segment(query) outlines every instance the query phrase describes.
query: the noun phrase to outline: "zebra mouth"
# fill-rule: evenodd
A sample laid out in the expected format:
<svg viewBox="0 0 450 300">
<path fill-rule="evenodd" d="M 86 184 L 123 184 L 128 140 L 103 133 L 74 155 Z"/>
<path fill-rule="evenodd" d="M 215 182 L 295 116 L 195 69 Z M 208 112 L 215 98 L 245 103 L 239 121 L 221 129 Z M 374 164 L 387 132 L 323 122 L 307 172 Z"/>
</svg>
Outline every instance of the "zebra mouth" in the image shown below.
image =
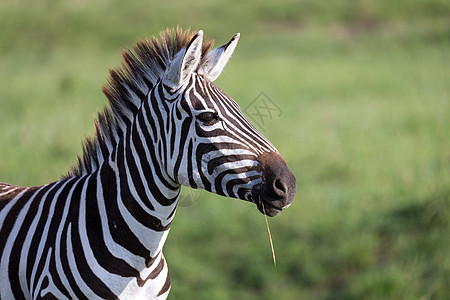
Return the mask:
<svg viewBox="0 0 450 300">
<path fill-rule="evenodd" d="M 255 203 L 258 209 L 261 213 L 266 215 L 270 217 L 273 217 L 279 214 L 283 209 L 278 207 L 271 204 L 270 200 L 266 200 L 260 193 L 256 192 L 252 192 L 252 193 L 248 195 L 247 200 L 253 203 Z"/>
</svg>

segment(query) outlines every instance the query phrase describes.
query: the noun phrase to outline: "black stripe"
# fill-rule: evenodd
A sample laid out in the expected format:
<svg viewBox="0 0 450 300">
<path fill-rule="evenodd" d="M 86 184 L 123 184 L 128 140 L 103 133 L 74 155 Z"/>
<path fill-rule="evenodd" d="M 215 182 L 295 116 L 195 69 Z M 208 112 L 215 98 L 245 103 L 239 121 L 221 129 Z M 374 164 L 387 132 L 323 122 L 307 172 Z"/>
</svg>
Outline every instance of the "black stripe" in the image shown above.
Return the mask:
<svg viewBox="0 0 450 300">
<path fill-rule="evenodd" d="M 90 246 L 97 261 L 102 267 L 110 273 L 117 274 L 126 277 L 139 277 L 139 271 L 133 268 L 125 261 L 112 255 L 105 244 L 105 240 L 100 238 L 104 236 L 101 224 L 101 218 L 96 196 L 97 192 L 97 184 L 96 173 L 89 179 L 86 194 L 86 225 L 87 234 Z"/>
<path fill-rule="evenodd" d="M 36 276 L 32 286 L 36 287 L 44 268 L 48 250 L 51 246 L 53 252 L 55 248 L 56 235 L 59 222 L 52 227 L 50 221 L 50 225 L 44 246 L 44 250 L 41 257 L 37 257 L 38 248 L 40 243 L 42 240 L 42 235 L 45 225 L 48 220 L 50 207 L 53 202 L 59 200 L 54 198 L 56 193 L 66 181 L 61 181 L 52 185 L 52 189 L 45 199 L 37 199 L 38 204 L 44 202 L 41 217 L 36 226 L 35 233 L 32 237 L 29 250 L 27 254 L 27 266 L 26 275 L 29 287 L 31 287 L 31 279 L 32 271 L 36 259 L 40 259 L 36 272 Z M 29 210 L 28 215 L 34 217 L 37 215 L 30 212 Z M 27 224 L 31 225 L 32 219 L 29 223 L 24 220 L 23 224 Z M 52 253 L 51 260 L 52 262 L 54 259 L 54 253 Z M 55 218 L 56 208 L 52 219 Z M 29 226 L 21 226 L 25 228 Z"/>
<path fill-rule="evenodd" d="M 133 132 L 134 138 L 133 142 L 137 151 L 139 155 L 140 153 L 141 164 L 146 182 L 153 179 L 149 177 L 151 177 L 152 173 L 150 163 L 154 166 L 155 174 L 160 180 L 163 185 L 167 188 L 174 190 L 178 189 L 178 187 L 173 185 L 166 181 L 162 174 L 161 169 L 158 165 L 159 160 L 155 153 L 156 151 L 155 147 L 158 147 L 158 154 L 161 158 L 161 143 L 155 144 L 151 137 L 145 129 L 146 128 L 142 128 L 143 134 L 145 141 L 137 140 L 137 131 Z M 144 159 L 143 155 L 145 155 L 144 147 L 147 147 L 150 154 L 150 160 L 146 156 Z M 158 196 L 154 195 L 155 199 Z M 150 193 L 152 190 L 150 187 Z"/>
<path fill-rule="evenodd" d="M 45 193 L 49 189 L 54 186 L 51 184 L 41 188 L 36 195 L 31 204 L 29 208 L 22 224 L 26 226 L 21 226 L 17 235 L 14 241 L 11 253 L 10 252 L 8 267 L 10 285 L 15 298 L 16 299 L 20 299 L 25 297 L 21 289 L 20 284 L 20 280 L 18 272 L 19 268 L 18 268 L 21 256 L 20 255 L 25 239 L 29 229 L 29 226 L 33 220 L 38 210 L 38 207 L 40 203 L 40 200 Z M 29 197 L 25 199 L 29 202 Z M 23 209 L 23 206 L 20 208 Z"/>
<path fill-rule="evenodd" d="M 161 114 L 155 92 L 154 88 L 151 92 L 151 103 L 153 110 L 152 110 L 156 116 L 157 121 L 159 125 L 158 130 L 158 135 L 154 137 L 156 138 L 160 138 L 162 141 L 161 145 L 165 148 L 163 149 L 163 153 L 167 153 L 167 149 L 165 149 L 166 141 L 166 135 L 165 137 L 163 118 Z M 147 116 L 150 117 L 152 116 Z"/>
<path fill-rule="evenodd" d="M 165 264 L 164 263 L 164 258 L 161 254 L 161 256 L 160 260 L 158 264 L 152 272 L 148 275 L 147 280 L 150 279 L 154 279 L 160 274 L 163 269 Z"/>
<path fill-rule="evenodd" d="M 252 160 L 256 161 L 256 157 L 254 155 L 246 154 L 238 154 L 234 155 L 229 155 L 217 157 L 209 160 L 208 165 L 207 163 L 208 168 L 208 172 L 211 176 L 214 171 L 214 169 L 225 163 L 232 162 L 238 162 L 244 160 Z"/>
<path fill-rule="evenodd" d="M 150 128 L 152 132 L 153 137 L 157 138 L 157 132 L 156 125 L 153 118 L 151 116 L 149 104 L 149 101 L 144 101 L 143 108 L 144 108 L 146 117 L 144 121 L 144 112 L 144 111 L 137 116 L 140 124 L 147 124 L 145 121 L 146 120 L 150 126 Z M 141 128 L 146 128 L 148 129 L 147 125 L 146 127 Z"/>
<path fill-rule="evenodd" d="M 82 186 L 86 178 L 87 177 L 83 177 L 73 183 L 74 189 L 72 196 L 73 197 L 67 201 L 70 201 L 69 206 L 67 218 L 65 223 L 63 227 L 61 238 L 60 253 L 61 264 L 65 275 L 66 276 L 70 286 L 78 299 L 86 299 L 86 296 L 82 292 L 79 287 L 78 283 L 75 279 L 72 272 L 73 271 L 69 264 L 68 257 L 67 237 L 69 225 L 72 223 L 71 227 L 78 223 L 79 210 L 72 207 L 74 202 L 80 202 L 75 199 L 80 199 L 79 196 L 81 193 Z M 78 193 L 78 198 L 75 197 Z"/>
<path fill-rule="evenodd" d="M 146 201 L 147 197 L 146 190 L 144 186 L 143 179 L 140 175 L 137 167 L 137 163 L 135 159 L 132 155 L 130 147 L 127 147 L 126 160 L 128 164 L 130 171 L 130 175 L 134 186 L 138 195 L 143 201 L 147 208 L 154 211 L 154 207 L 150 201 Z M 143 146 L 141 141 L 135 124 L 133 127 L 133 133 L 132 142 L 135 148 L 140 160 L 140 164 L 145 177 L 147 173 L 150 173 L 150 168 L 148 164 L 147 159 L 145 156 L 144 146 Z M 124 173 L 123 179 L 124 181 L 126 177 Z"/>
<path fill-rule="evenodd" d="M 181 126 L 180 142 L 179 147 L 179 151 L 176 162 L 175 161 L 174 172 L 175 176 L 174 180 L 178 183 L 178 174 L 182 159 L 185 154 L 184 152 L 186 141 L 189 139 L 189 140 L 191 144 L 191 138 L 189 138 L 188 137 L 190 126 L 191 128 L 192 119 L 190 118 L 186 118 L 183 122 Z M 190 160 L 190 156 L 188 156 L 188 160 Z M 193 173 L 189 173 L 187 174 L 191 174 Z"/>
<path fill-rule="evenodd" d="M 114 241 L 134 254 L 145 258 L 149 258 L 150 254 L 149 250 L 145 248 L 139 240 L 130 229 L 128 225 L 123 218 L 118 207 L 118 194 L 117 196 L 118 188 L 116 182 L 116 177 L 113 171 L 109 165 L 105 164 L 101 171 L 101 175 L 100 175 L 102 184 L 108 221 L 109 230 Z M 117 156 L 119 173 L 126 175 L 125 171 L 123 157 L 123 144 L 121 141 L 118 146 Z M 131 198 L 131 194 L 124 180 L 119 180 L 121 197 L 126 197 Z"/>
<path fill-rule="evenodd" d="M 217 194 L 223 195 L 226 196 L 224 192 L 222 181 L 225 176 L 229 174 L 231 174 L 246 173 L 256 169 L 255 167 L 244 167 L 246 168 L 242 168 L 230 169 L 225 171 L 216 176 L 214 180 L 214 184 L 216 189 Z M 236 184 L 241 183 L 239 184 L 246 183 L 246 179 L 242 178 L 240 181 L 236 179 L 238 181 L 233 182 Z M 232 195 L 234 193 L 230 193 L 230 197 L 236 197 Z M 227 193 L 229 189 L 230 188 L 224 187 L 227 188 Z"/>
<path fill-rule="evenodd" d="M 75 261 L 80 275 L 84 281 L 95 294 L 100 297 L 105 298 L 113 299 L 118 298 L 93 271 L 90 267 L 89 263 L 84 255 L 82 244 L 78 227 L 79 225 L 79 211 L 80 201 L 72 201 L 70 207 L 69 218 L 71 222 L 71 237 L 72 247 L 74 254 Z M 82 179 L 75 189 L 73 195 L 73 199 L 81 199 L 81 195 L 83 186 L 86 181 Z"/>
<path fill-rule="evenodd" d="M 196 171 L 199 173 L 204 189 L 211 191 L 211 184 L 208 180 L 204 174 L 201 166 L 202 160 L 203 155 L 205 150 L 207 151 L 209 150 L 204 148 L 210 148 L 210 144 L 206 144 L 200 143 L 197 147 L 195 151 L 196 165 Z"/>
<path fill-rule="evenodd" d="M 167 273 L 167 276 L 164 284 L 157 296 L 159 296 L 165 293 L 170 289 L 171 285 L 171 283 L 169 273 Z"/>
<path fill-rule="evenodd" d="M 170 131 L 168 128 L 167 133 L 170 134 L 170 153 L 169 157 L 171 157 L 172 158 L 174 154 L 175 144 L 175 139 L 176 137 L 178 124 L 176 124 L 174 115 L 172 114 L 169 116 L 171 120 L 172 121 L 167 123 L 172 125 L 172 127 Z M 181 149 L 183 148 L 179 147 L 180 152 L 182 152 Z M 180 135 L 184 132 L 182 130 Z M 180 143 L 182 140 L 183 139 L 180 139 Z"/>
<path fill-rule="evenodd" d="M 77 179 L 73 178 L 68 180 L 69 182 L 64 186 L 59 195 L 58 198 L 52 201 L 56 201 L 53 217 L 50 223 L 50 228 L 49 235 L 52 234 L 52 238 L 47 240 L 46 247 L 53 247 L 53 251 L 55 251 L 56 247 L 60 247 L 60 245 L 56 245 L 56 238 L 57 232 L 62 220 L 64 207 L 70 190 Z M 51 260 L 49 268 L 51 274 L 53 274 L 52 278 L 55 285 L 59 290 L 62 294 L 63 293 L 66 297 L 71 298 L 66 286 L 62 282 L 60 276 L 53 275 L 58 273 L 56 266 L 56 258 L 54 255 Z M 61 255 L 63 255 L 63 250 L 61 246 Z"/>
<path fill-rule="evenodd" d="M 188 147 L 188 155 L 187 153 L 188 161 L 188 168 L 187 170 L 188 174 L 193 174 L 193 167 L 192 163 L 193 157 L 192 158 L 193 148 L 193 143 L 192 139 L 190 139 Z M 189 176 L 189 183 L 192 188 L 197 188 L 197 185 L 194 179 L 193 180 L 193 176 Z"/>
<path fill-rule="evenodd" d="M 150 191 L 156 201 L 162 205 L 167 206 L 171 205 L 176 199 L 176 198 L 167 199 L 161 192 L 160 187 L 156 183 L 152 172 L 149 165 L 145 163 L 143 165 L 141 162 L 145 179 L 149 187 L 149 191 Z M 150 160 L 153 164 L 156 177 L 158 177 L 163 185 L 167 188 L 174 190 L 178 189 L 178 187 L 173 186 L 168 183 L 164 178 L 161 170 L 155 162 L 159 161 L 150 147 L 149 152 L 151 156 Z M 131 149 L 127 146 L 126 160 L 130 169 L 130 174 L 138 176 L 138 171 L 133 157 L 131 153 Z M 121 181 L 126 181 L 126 173 L 124 168 L 120 172 L 122 177 Z M 123 161 L 119 163 L 119 168 L 125 163 Z M 153 143 L 147 144 L 149 147 L 154 144 Z"/>
<path fill-rule="evenodd" d="M 18 215 L 24 206 L 28 201 L 29 198 L 36 192 L 39 187 L 32 187 L 27 190 L 16 202 L 11 208 L 4 218 L 2 227 L 0 229 L 0 258 L 2 257 L 6 244 L 8 238 L 15 224 Z"/>
</svg>

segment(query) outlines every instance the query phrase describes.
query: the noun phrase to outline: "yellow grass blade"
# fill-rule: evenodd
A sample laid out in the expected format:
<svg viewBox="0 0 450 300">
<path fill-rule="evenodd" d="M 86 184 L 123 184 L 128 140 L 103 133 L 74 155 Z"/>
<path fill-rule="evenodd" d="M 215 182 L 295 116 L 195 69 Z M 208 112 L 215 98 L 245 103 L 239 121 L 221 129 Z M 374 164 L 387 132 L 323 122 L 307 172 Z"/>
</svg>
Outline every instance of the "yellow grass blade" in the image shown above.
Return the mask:
<svg viewBox="0 0 450 300">
<path fill-rule="evenodd" d="M 269 228 L 267 216 L 265 212 L 265 209 L 264 204 L 265 203 L 261 202 L 265 219 L 267 229 L 270 243 L 272 254 L 274 265 L 275 267 L 276 265 L 276 258 L 274 249 L 272 240 L 271 233 Z"/>
</svg>

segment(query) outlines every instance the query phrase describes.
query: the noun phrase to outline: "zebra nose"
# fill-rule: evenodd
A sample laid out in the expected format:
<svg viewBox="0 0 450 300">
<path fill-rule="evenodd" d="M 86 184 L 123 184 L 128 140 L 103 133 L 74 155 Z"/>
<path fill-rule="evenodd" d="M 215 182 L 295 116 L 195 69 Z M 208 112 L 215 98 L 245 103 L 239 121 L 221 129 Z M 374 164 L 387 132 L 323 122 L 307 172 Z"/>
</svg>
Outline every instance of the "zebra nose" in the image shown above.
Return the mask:
<svg viewBox="0 0 450 300">
<path fill-rule="evenodd" d="M 265 170 L 266 186 L 266 192 L 267 200 L 271 202 L 274 206 L 280 208 L 284 208 L 289 205 L 292 201 L 295 195 L 296 191 L 296 180 L 293 174 L 281 156 L 277 155 L 279 157 L 272 161 L 268 166 L 267 164 Z"/>
<path fill-rule="evenodd" d="M 296 192 L 296 181 L 295 177 L 280 154 L 271 152 L 263 154 L 260 158 L 262 165 L 264 174 L 265 184 L 261 187 L 261 191 L 260 195 L 263 201 L 274 209 L 274 215 L 276 210 L 280 211 L 283 209 L 288 207 L 292 202 Z"/>
</svg>

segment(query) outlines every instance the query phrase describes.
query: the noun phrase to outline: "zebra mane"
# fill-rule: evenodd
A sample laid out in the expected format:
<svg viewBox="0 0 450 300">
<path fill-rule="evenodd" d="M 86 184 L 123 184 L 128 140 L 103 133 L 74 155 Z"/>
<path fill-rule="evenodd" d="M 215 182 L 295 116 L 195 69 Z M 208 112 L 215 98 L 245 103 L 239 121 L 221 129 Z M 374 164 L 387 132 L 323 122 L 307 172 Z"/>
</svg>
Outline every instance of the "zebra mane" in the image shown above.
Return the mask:
<svg viewBox="0 0 450 300">
<path fill-rule="evenodd" d="M 77 156 L 77 162 L 63 178 L 67 178 L 89 174 L 96 170 L 106 160 L 130 125 L 142 102 L 149 91 L 163 75 L 169 64 L 180 50 L 186 47 L 195 34 L 188 29 L 183 31 L 179 25 L 176 29 L 170 29 L 160 32 L 158 40 L 154 35 L 151 39 L 140 40 L 130 49 L 122 51 L 123 59 L 121 67 L 109 70 L 110 76 L 106 85 L 101 88 L 109 102 L 98 115 L 95 121 L 95 133 L 93 137 L 88 137 L 83 145 L 83 154 Z M 213 40 L 203 41 L 202 52 L 202 59 L 210 51 L 213 45 Z"/>
</svg>

